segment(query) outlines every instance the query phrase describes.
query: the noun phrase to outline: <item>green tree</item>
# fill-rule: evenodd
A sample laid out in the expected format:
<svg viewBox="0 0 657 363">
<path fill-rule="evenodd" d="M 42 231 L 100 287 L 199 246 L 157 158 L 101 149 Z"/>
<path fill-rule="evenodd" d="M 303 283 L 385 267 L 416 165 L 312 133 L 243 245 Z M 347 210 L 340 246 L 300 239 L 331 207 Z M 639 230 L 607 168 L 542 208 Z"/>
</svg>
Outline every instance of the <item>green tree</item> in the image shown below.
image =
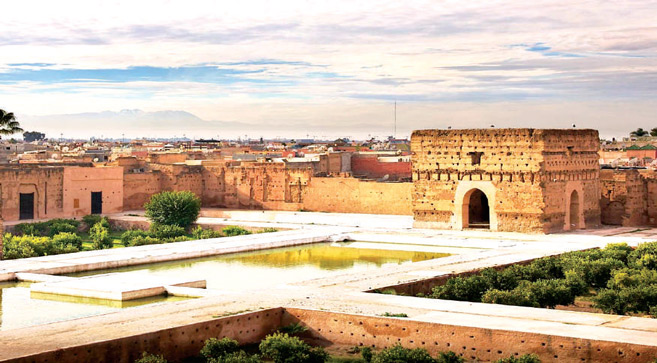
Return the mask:
<svg viewBox="0 0 657 363">
<path fill-rule="evenodd" d="M 653 128 L 650 131 L 650 136 L 654 136 L 653 137 L 657 136 L 657 127 Z"/>
<path fill-rule="evenodd" d="M 90 230 L 90 236 L 93 242 L 93 249 L 107 249 L 113 247 L 113 242 L 109 234 L 109 229 L 101 222 L 97 222 Z"/>
<path fill-rule="evenodd" d="M 45 139 L 45 135 L 46 134 L 35 131 L 29 131 L 23 133 L 23 140 L 26 142 L 30 142 L 43 140 Z"/>
<path fill-rule="evenodd" d="M 631 132 L 630 135 L 630 136 L 635 137 L 641 137 L 646 136 L 650 133 L 642 128 L 637 128 L 636 130 Z"/>
<path fill-rule="evenodd" d="M 144 205 L 146 211 L 145 215 L 154 223 L 165 225 L 173 225 L 186 228 L 196 221 L 199 215 L 201 206 L 201 201 L 195 194 L 190 191 L 166 191 L 152 196 L 149 202 Z"/>
<path fill-rule="evenodd" d="M 4 110 L 0 109 L 0 135 L 11 135 L 15 133 L 22 133 L 24 130 L 20 126 L 20 125 L 16 120 L 15 115 L 11 112 L 7 112 Z"/>
</svg>

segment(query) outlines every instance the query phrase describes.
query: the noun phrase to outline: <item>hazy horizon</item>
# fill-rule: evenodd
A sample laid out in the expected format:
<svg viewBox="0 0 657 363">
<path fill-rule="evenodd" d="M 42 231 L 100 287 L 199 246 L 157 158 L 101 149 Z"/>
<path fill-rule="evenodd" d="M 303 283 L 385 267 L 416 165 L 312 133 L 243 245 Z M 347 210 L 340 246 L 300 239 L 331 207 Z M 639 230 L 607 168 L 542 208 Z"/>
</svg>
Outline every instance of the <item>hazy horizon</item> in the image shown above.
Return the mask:
<svg viewBox="0 0 657 363">
<path fill-rule="evenodd" d="M 484 2 L 436 1 L 382 2 L 317 1 L 247 2 L 120 1 L 99 3 L 83 1 L 27 1 L 6 4 L 0 28 L 0 108 L 16 114 L 24 129 L 44 132 L 50 137 L 106 137 L 173 136 L 230 138 L 246 135 L 250 137 L 382 137 L 392 135 L 397 101 L 397 136 L 408 136 L 413 129 L 427 128 L 522 127 L 549 128 L 596 128 L 604 138 L 626 136 L 632 129 L 657 127 L 657 25 L 657 0 L 574 2 L 558 0 L 531 3 L 511 1 Z M 137 116 L 121 110 L 142 110 Z"/>
</svg>

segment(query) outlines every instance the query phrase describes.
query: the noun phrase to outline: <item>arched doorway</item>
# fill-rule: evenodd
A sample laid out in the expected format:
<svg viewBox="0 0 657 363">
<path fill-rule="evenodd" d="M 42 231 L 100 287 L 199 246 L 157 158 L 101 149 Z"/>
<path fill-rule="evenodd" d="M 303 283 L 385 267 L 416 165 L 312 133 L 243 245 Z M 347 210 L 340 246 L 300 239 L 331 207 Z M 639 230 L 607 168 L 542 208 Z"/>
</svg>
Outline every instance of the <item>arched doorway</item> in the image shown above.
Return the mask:
<svg viewBox="0 0 657 363">
<path fill-rule="evenodd" d="M 569 224 L 569 229 L 572 230 L 580 228 L 580 210 L 579 197 L 578 193 L 575 189 L 570 196 L 570 202 L 569 213 L 570 217 Z"/>
<path fill-rule="evenodd" d="M 469 193 L 469 197 L 466 195 L 467 210 L 463 210 L 467 215 L 467 228 L 481 228 L 490 229 L 490 209 L 488 199 L 485 193 L 478 189 L 474 189 Z"/>
</svg>

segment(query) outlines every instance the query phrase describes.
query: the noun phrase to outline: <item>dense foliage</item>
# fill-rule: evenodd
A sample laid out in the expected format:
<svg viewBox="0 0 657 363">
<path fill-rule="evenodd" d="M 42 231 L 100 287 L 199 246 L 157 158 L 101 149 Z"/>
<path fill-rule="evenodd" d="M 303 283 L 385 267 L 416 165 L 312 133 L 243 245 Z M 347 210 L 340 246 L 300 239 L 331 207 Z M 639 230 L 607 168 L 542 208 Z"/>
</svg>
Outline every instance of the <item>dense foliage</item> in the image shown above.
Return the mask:
<svg viewBox="0 0 657 363">
<path fill-rule="evenodd" d="M 166 191 L 152 196 L 149 202 L 144 205 L 146 212 L 146 216 L 154 223 L 165 225 L 173 225 L 186 228 L 196 221 L 200 213 L 201 201 L 195 194 L 189 191 Z"/>
<path fill-rule="evenodd" d="M 259 348 L 262 354 L 266 357 L 270 359 L 275 363 L 323 363 L 327 361 L 329 357 L 327 353 L 322 348 L 316 347 L 312 347 L 299 338 L 283 333 L 275 333 L 268 336 L 260 343 Z"/>
<path fill-rule="evenodd" d="M 55 243 L 52 237 L 42 236 L 25 235 L 19 236 L 8 233 L 3 236 L 3 259 L 13 259 L 52 255 L 64 253 L 77 252 L 78 248 L 73 245 L 66 243 L 62 243 L 62 240 L 68 239 L 64 236 Z"/>
<path fill-rule="evenodd" d="M 251 232 L 241 227 L 237 226 L 228 226 L 222 229 L 223 236 L 224 235 L 227 237 L 242 235 L 247 235 L 251 234 Z"/>
<path fill-rule="evenodd" d="M 462 363 L 466 360 L 460 355 L 450 351 L 440 352 L 434 359 L 426 349 L 420 348 L 408 349 L 398 343 L 391 347 L 386 348 L 376 353 L 369 347 L 355 347 L 350 353 L 361 353 L 363 359 L 355 359 L 351 358 L 335 360 L 330 357 L 322 347 L 312 347 L 302 340 L 284 333 L 277 332 L 269 335 L 262 340 L 258 346 L 260 354 L 250 354 L 241 349 L 238 342 L 229 338 L 213 338 L 206 340 L 200 354 L 208 363 L 260 363 L 264 362 L 285 363 L 321 363 L 334 361 L 376 363 Z M 495 363 L 540 363 L 540 359 L 535 355 L 526 354 L 521 356 L 513 356 L 495 361 Z M 150 354 L 143 353 L 143 357 L 135 363 L 166 363 L 163 357 Z"/>
<path fill-rule="evenodd" d="M 200 226 L 199 226 L 192 231 L 192 235 L 193 239 L 197 240 L 215 238 L 223 237 L 222 233 L 215 231 L 211 229 L 204 229 Z"/>
<path fill-rule="evenodd" d="M 595 306 L 608 313 L 624 314 L 628 313 L 649 314 L 657 312 L 657 242 L 640 244 L 635 250 L 625 244 L 611 244 L 603 249 L 572 252 L 556 257 L 541 258 L 526 265 L 514 265 L 502 270 L 486 269 L 476 275 L 450 278 L 444 285 L 435 287 L 429 297 L 433 298 L 524 306 L 553 308 L 557 305 L 571 305 L 577 296 L 591 295 Z"/>
<path fill-rule="evenodd" d="M 151 236 L 157 239 L 165 240 L 179 237 L 187 235 L 185 229 L 179 226 L 175 225 L 165 225 L 156 223 L 152 223 L 149 230 Z"/>
<path fill-rule="evenodd" d="M 80 224 L 79 221 L 72 219 L 53 219 L 45 222 L 23 223 L 17 224 L 14 228 L 14 233 L 20 235 L 45 236 L 53 237 L 57 234 L 64 232 L 72 233 L 76 233 Z"/>
</svg>

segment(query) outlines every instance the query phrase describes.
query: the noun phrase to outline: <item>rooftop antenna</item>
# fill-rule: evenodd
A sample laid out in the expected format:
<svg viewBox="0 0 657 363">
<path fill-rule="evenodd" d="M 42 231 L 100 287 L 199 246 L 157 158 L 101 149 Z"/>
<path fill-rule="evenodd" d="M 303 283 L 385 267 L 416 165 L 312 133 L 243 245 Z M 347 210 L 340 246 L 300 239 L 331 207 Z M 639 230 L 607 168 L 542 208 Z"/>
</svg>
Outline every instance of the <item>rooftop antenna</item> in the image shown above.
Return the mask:
<svg viewBox="0 0 657 363">
<path fill-rule="evenodd" d="M 397 122 L 397 116 L 396 112 L 397 108 L 397 103 L 395 99 L 394 106 L 394 129 L 393 138 L 397 139 L 396 138 Z"/>
</svg>

